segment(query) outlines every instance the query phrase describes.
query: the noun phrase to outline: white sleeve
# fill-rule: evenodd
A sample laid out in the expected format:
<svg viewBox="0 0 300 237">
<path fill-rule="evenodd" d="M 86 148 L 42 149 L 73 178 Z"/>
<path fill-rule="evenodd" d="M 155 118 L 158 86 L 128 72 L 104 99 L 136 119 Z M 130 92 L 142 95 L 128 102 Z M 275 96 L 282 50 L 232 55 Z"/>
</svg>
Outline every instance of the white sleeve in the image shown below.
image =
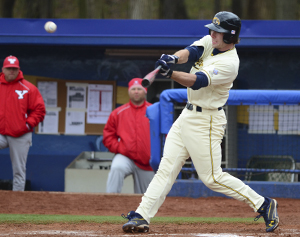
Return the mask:
<svg viewBox="0 0 300 237">
<path fill-rule="evenodd" d="M 227 64 L 218 62 L 220 63 L 213 64 L 203 68 L 201 71 L 207 75 L 209 81 L 209 85 L 215 85 L 228 83 L 232 83 L 236 77 L 237 76 L 237 72 L 235 69 L 234 65 L 231 63 Z"/>
</svg>

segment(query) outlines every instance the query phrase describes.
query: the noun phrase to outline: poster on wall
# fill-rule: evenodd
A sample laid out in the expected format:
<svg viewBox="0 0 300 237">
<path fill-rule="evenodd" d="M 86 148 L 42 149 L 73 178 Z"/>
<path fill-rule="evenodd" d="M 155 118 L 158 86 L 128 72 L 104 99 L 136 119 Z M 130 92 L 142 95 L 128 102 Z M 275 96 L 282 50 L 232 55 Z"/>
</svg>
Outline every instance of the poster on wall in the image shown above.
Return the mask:
<svg viewBox="0 0 300 237">
<path fill-rule="evenodd" d="M 65 134 L 71 134 L 80 135 L 84 135 L 85 133 L 85 112 L 79 111 L 73 111 L 67 110 L 69 111 L 66 111 L 65 130 Z"/>
<path fill-rule="evenodd" d="M 85 109 L 86 107 L 86 90 L 87 84 L 83 83 L 66 83 L 67 87 L 67 108 L 74 108 Z"/>
<path fill-rule="evenodd" d="M 88 98 L 87 119 L 87 123 L 92 124 L 105 124 L 107 121 L 109 116 L 112 111 L 113 103 L 113 85 L 88 84 Z"/>
<path fill-rule="evenodd" d="M 49 134 L 58 134 L 59 114 L 60 108 L 47 108 L 45 117 L 44 118 L 43 122 L 39 123 L 38 129 L 38 133 Z"/>
<path fill-rule="evenodd" d="M 57 82 L 53 81 L 38 81 L 37 84 L 38 89 L 40 92 L 42 96 L 46 107 L 52 107 L 50 108 L 57 107 Z"/>
</svg>

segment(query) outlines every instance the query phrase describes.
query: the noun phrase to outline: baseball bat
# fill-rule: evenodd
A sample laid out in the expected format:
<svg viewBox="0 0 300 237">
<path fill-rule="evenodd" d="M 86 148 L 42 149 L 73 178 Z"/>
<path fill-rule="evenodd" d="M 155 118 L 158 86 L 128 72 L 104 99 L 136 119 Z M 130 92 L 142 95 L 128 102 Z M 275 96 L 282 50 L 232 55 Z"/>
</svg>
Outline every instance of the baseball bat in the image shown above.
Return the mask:
<svg viewBox="0 0 300 237">
<path fill-rule="evenodd" d="M 147 88 L 152 84 L 156 77 L 156 76 L 159 72 L 161 68 L 161 66 L 159 66 L 145 76 L 142 81 L 142 86 L 146 88 Z"/>
</svg>

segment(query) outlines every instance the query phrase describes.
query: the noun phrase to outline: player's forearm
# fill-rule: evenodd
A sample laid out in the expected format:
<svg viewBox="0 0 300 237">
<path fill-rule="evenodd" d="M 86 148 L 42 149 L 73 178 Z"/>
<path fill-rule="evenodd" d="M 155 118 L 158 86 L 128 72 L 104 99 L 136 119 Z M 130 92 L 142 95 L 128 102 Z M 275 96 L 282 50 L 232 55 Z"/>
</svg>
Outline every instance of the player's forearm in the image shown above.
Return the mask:
<svg viewBox="0 0 300 237">
<path fill-rule="evenodd" d="M 183 49 L 178 51 L 173 55 L 175 55 L 179 57 L 177 64 L 182 64 L 187 62 L 188 60 L 189 55 L 189 51 L 187 49 Z"/>
<path fill-rule="evenodd" d="M 178 71 L 173 71 L 172 76 L 171 74 L 171 79 L 172 79 L 180 84 L 184 86 L 189 87 L 193 86 L 196 80 L 197 76 L 194 74 L 187 73 Z"/>
</svg>

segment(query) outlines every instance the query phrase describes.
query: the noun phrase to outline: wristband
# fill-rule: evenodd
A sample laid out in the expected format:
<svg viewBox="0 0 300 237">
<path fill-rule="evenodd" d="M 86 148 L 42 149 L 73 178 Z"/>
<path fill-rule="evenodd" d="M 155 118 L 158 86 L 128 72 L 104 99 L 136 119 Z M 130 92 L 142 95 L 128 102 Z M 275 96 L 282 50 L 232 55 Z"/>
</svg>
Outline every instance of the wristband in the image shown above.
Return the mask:
<svg viewBox="0 0 300 237">
<path fill-rule="evenodd" d="M 168 72 L 166 77 L 168 78 L 172 78 L 171 77 L 173 73 L 173 70 L 170 69 Z"/>
</svg>

